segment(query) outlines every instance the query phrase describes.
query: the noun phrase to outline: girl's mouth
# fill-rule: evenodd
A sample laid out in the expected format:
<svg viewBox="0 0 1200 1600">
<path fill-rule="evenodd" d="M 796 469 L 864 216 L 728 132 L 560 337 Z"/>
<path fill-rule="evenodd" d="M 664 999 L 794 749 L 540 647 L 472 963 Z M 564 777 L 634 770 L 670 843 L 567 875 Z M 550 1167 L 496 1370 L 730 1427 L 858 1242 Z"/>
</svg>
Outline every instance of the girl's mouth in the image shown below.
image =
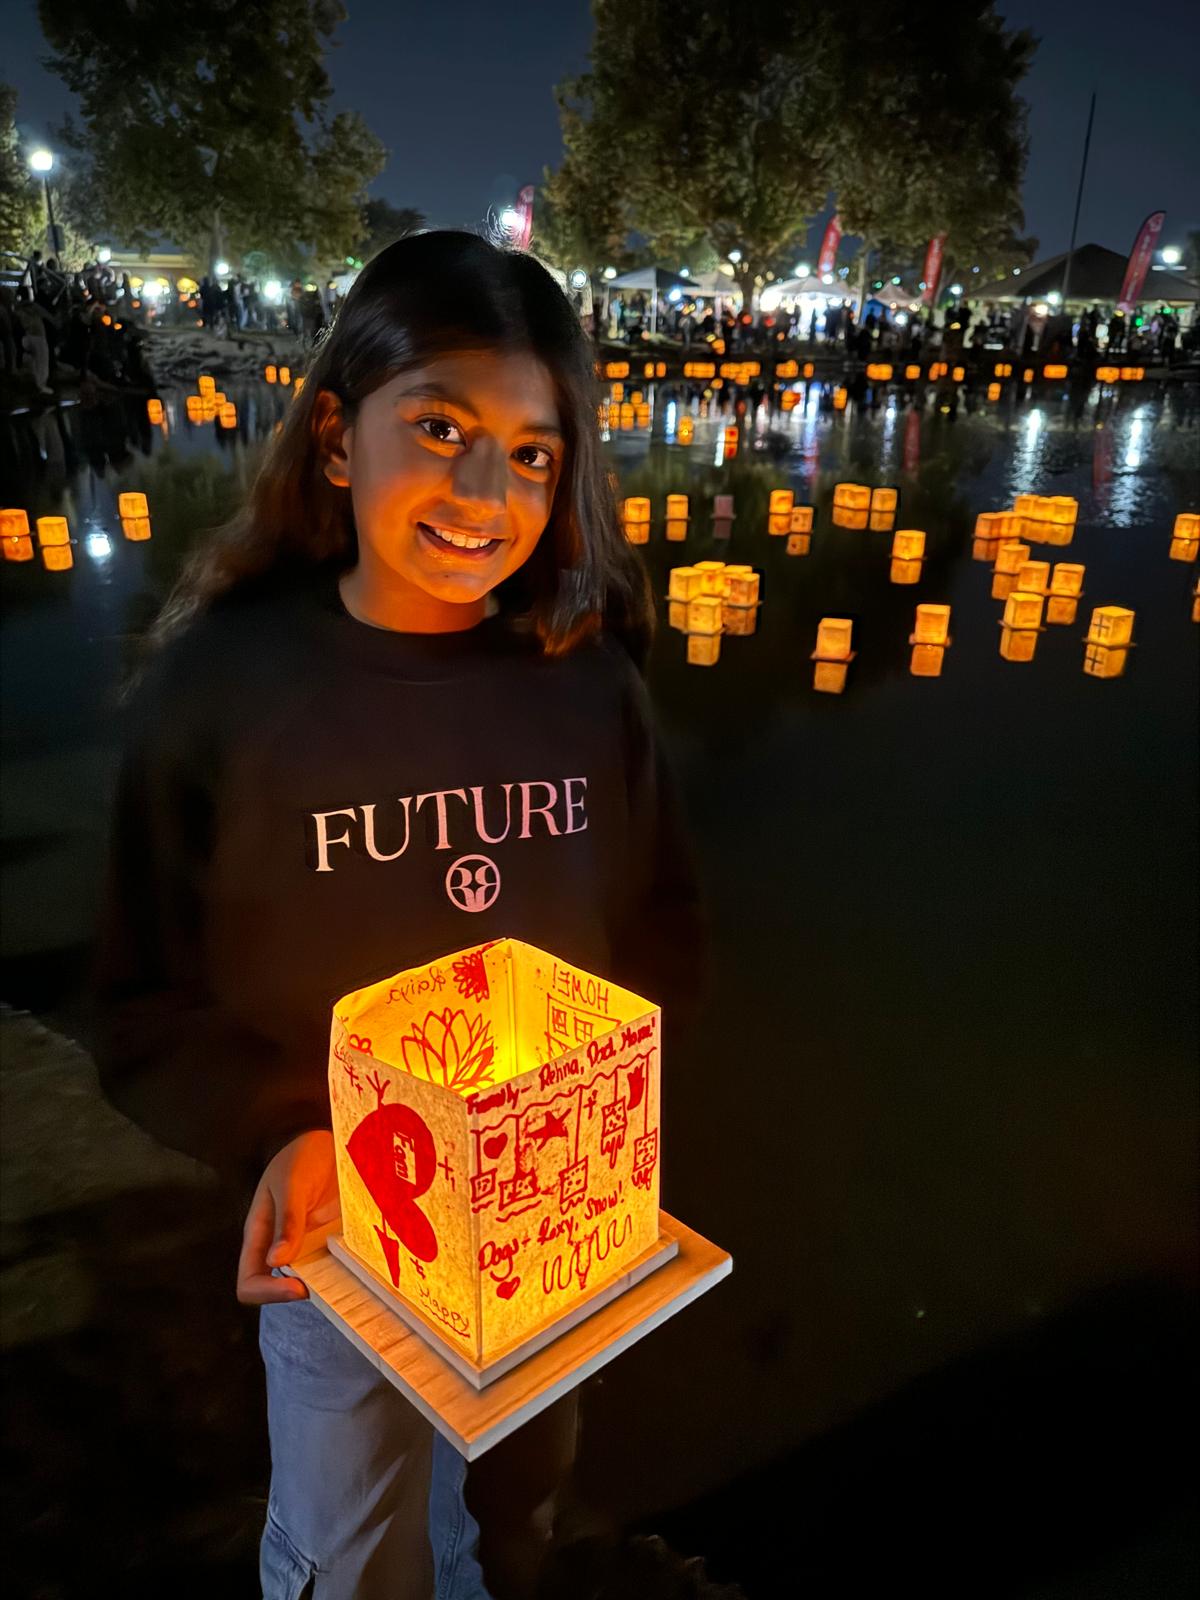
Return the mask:
<svg viewBox="0 0 1200 1600">
<path fill-rule="evenodd" d="M 444 558 L 449 556 L 473 562 L 485 561 L 503 542 L 500 538 L 482 539 L 449 529 L 438 529 L 426 523 L 417 522 L 423 542 Z"/>
</svg>

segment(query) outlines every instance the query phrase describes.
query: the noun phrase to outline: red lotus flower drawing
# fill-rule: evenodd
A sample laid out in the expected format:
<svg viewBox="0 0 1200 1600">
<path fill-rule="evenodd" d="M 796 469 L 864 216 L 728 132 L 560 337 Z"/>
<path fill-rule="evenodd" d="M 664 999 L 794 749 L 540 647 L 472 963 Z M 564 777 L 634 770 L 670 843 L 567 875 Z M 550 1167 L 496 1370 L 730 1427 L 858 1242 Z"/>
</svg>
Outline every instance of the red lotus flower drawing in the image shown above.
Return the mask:
<svg viewBox="0 0 1200 1600">
<path fill-rule="evenodd" d="M 429 1012 L 423 1026 L 413 1022 L 410 1033 L 402 1038 L 405 1069 L 411 1074 L 460 1094 L 492 1084 L 495 1048 L 491 1035 L 491 1021 L 481 1015 L 470 1017 L 464 1011 L 447 1008 L 440 1012 Z"/>
</svg>

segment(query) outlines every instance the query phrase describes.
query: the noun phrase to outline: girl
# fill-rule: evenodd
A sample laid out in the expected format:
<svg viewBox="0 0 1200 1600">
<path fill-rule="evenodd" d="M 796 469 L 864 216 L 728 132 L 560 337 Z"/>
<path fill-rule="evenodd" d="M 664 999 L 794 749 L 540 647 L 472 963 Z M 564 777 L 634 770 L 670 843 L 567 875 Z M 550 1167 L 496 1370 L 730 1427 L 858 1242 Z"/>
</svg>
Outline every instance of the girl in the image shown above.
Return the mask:
<svg viewBox="0 0 1200 1600">
<path fill-rule="evenodd" d="M 109 1097 L 160 1138 L 252 1187 L 237 1277 L 239 1299 L 259 1307 L 273 1474 L 260 1562 L 264 1595 L 335 1600 L 486 1595 L 473 1551 L 477 1529 L 462 1501 L 466 1465 L 277 1268 L 295 1259 L 303 1233 L 337 1214 L 337 1193 L 326 1076 L 331 1007 L 342 993 L 454 950 L 510 934 L 655 998 L 669 1015 L 692 988 L 700 941 L 694 883 L 638 671 L 653 621 L 644 572 L 623 537 L 596 430 L 592 352 L 563 292 L 536 259 L 465 233 L 431 232 L 405 237 L 374 258 L 353 286 L 268 454 L 243 513 L 191 563 L 157 623 L 117 796 L 108 908 L 99 948 L 97 1057 Z M 486 1459 L 507 1503 L 492 1527 L 483 1515 L 483 1558 L 498 1594 L 529 1586 L 559 1477 L 574 1453 L 572 1405 L 538 1420 Z"/>
</svg>

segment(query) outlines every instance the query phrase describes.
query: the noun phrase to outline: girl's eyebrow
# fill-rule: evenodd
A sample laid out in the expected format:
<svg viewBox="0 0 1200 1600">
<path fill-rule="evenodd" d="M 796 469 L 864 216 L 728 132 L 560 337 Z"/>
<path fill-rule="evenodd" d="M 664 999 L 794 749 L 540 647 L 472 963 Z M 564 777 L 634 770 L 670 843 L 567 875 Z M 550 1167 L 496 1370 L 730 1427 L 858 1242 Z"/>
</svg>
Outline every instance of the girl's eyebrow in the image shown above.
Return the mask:
<svg viewBox="0 0 1200 1600">
<path fill-rule="evenodd" d="M 478 412 L 471 403 L 435 381 L 422 381 L 419 385 L 399 391 L 397 398 L 437 399 L 449 402 L 465 412 L 475 420 L 479 420 Z M 519 430 L 551 437 L 559 440 L 563 438 L 562 430 L 553 423 L 531 423 Z"/>
</svg>

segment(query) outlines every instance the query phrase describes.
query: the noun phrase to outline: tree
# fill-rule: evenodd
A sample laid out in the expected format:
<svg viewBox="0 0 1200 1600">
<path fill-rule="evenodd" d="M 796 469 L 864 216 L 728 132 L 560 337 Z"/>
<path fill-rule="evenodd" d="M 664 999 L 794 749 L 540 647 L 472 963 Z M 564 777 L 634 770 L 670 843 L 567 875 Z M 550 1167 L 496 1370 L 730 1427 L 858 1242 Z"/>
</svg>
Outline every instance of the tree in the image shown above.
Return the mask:
<svg viewBox="0 0 1200 1600">
<path fill-rule="evenodd" d="M 335 0 L 139 0 L 139 4 L 97 8 L 90 0 L 39 0 L 40 24 L 53 53 L 47 63 L 79 98 L 83 127 L 69 120 L 58 136 L 76 155 L 76 177 L 87 185 L 90 221 L 138 249 L 151 247 L 161 235 L 196 250 L 212 265 L 220 257 L 264 246 L 285 262 L 345 256 L 362 234 L 363 190 L 384 164 L 386 152 L 356 113 L 328 111 L 330 87 L 322 53 L 346 10 Z"/>
<path fill-rule="evenodd" d="M 1037 43 L 1027 31 L 1008 31 L 987 0 L 972 0 L 948 10 L 936 0 L 915 0 L 900 10 L 882 0 L 865 0 L 848 14 L 841 36 L 846 103 L 834 166 L 838 208 L 846 230 L 861 239 L 860 284 L 865 283 L 868 255 L 885 243 L 918 252 L 937 232 L 947 234 L 945 268 L 948 274 L 954 263 L 980 265 L 1026 243 L 1015 238 L 1023 220 L 1020 197 L 1027 151 L 1025 107 L 1015 91 L 1031 62 Z"/>
<path fill-rule="evenodd" d="M 423 213 L 413 208 L 397 208 L 384 199 L 373 198 L 367 201 L 364 210 L 364 228 L 351 253 L 364 263 L 396 240 L 425 227 L 426 219 Z"/>
<path fill-rule="evenodd" d="M 669 0 L 594 0 L 595 29 L 589 71 L 562 84 L 558 92 L 565 151 L 563 164 L 548 184 L 551 198 L 590 255 L 601 241 L 609 258 L 636 232 L 654 256 L 671 258 L 701 239 L 723 260 L 736 252 L 735 277 L 747 307 L 770 272 L 791 266 L 812 214 L 828 190 L 837 114 L 838 17 L 814 0 L 786 0 L 772 7 L 741 7 L 700 0 L 683 12 Z"/>
<path fill-rule="evenodd" d="M 16 92 L 11 86 L 0 82 L 0 251 L 27 254 L 39 229 L 45 227 L 44 206 L 40 185 L 35 182 L 26 163 L 15 124 Z"/>
</svg>

